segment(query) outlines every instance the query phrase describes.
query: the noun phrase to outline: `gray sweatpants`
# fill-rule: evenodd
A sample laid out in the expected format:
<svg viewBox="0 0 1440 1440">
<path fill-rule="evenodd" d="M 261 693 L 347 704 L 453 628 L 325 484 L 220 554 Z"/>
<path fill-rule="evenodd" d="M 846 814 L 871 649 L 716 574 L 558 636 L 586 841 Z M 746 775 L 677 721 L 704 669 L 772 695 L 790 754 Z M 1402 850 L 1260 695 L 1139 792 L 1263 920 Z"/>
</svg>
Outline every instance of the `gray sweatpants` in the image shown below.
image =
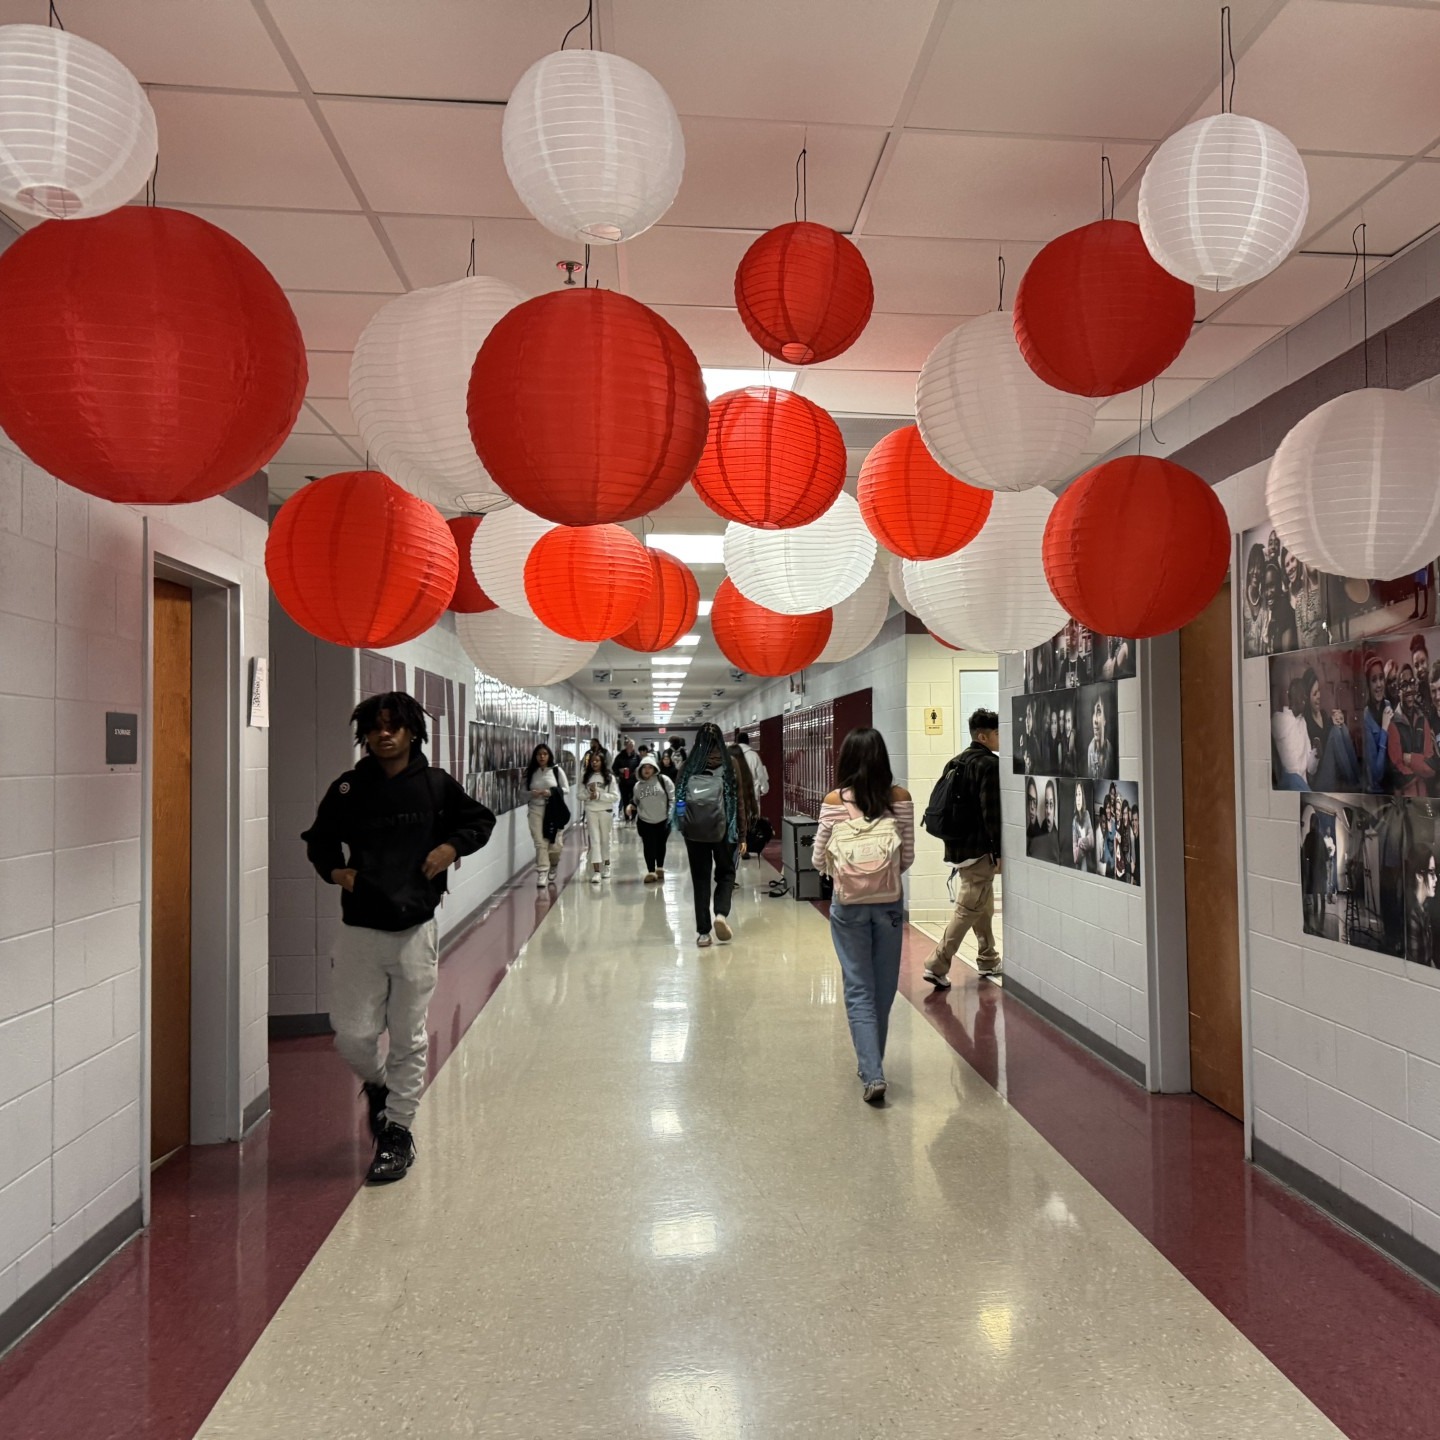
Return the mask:
<svg viewBox="0 0 1440 1440">
<path fill-rule="evenodd" d="M 438 964 L 438 925 L 434 919 L 399 933 L 342 924 L 332 954 L 331 1020 L 337 1049 L 361 1080 L 388 1086 L 387 1119 L 406 1128 L 412 1128 L 424 1084 L 428 1049 L 427 1008 L 436 985 Z M 380 1040 L 383 1031 L 389 1034 L 388 1055 L 381 1056 Z"/>
</svg>

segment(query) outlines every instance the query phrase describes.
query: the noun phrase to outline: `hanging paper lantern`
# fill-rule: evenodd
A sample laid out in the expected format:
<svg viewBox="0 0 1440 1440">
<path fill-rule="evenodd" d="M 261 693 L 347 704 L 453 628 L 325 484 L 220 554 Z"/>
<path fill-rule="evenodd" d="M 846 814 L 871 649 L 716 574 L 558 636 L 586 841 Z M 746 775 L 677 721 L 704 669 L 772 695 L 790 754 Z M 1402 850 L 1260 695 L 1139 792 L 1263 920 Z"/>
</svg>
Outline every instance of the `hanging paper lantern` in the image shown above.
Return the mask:
<svg viewBox="0 0 1440 1440">
<path fill-rule="evenodd" d="M 965 545 L 980 531 L 991 508 L 992 493 L 957 480 L 937 464 L 925 446 L 915 425 L 907 425 L 888 434 L 870 451 L 861 467 L 858 485 L 858 504 L 867 529 L 892 553 L 911 559 L 928 559 L 948 555 Z"/>
<path fill-rule="evenodd" d="M 638 518 L 674 497 L 694 472 L 707 437 L 708 405 L 697 359 L 676 330 L 651 309 L 614 291 L 563 288 L 518 305 L 497 322 L 475 358 L 468 396 L 469 425 L 478 456 L 502 491 L 534 513 L 562 524 L 581 526 Z"/>
<path fill-rule="evenodd" d="M 1092 435 L 1098 401 L 1049 386 L 1034 373 L 1019 351 L 1012 316 L 996 310 L 969 320 L 946 335 L 925 360 L 917 383 L 916 418 L 919 431 L 932 456 L 947 472 L 976 486 L 993 490 L 1019 490 L 1060 479 L 1074 471 Z"/>
<path fill-rule="evenodd" d="M 1294 426 L 1278 447 L 1267 475 L 1266 498 L 1271 522 L 1283 546 L 1303 562 L 1331 574 L 1371 580 L 1399 579 L 1420 572 L 1440 551 L 1440 410 L 1417 394 L 1370 388 L 1343 394 L 1314 410 Z"/>
<path fill-rule="evenodd" d="M 904 563 L 904 587 L 917 615 L 933 631 L 968 650 L 1002 653 L 1023 651 L 1050 640 L 1069 618 L 1047 584 L 1042 555 L 1045 528 L 1055 501 L 1049 491 L 1038 488 L 1012 494 L 996 494 L 990 517 L 976 539 L 955 555 L 936 560 Z M 1139 557 L 1116 556 L 1116 564 L 1130 563 Z"/>
<path fill-rule="evenodd" d="M 280 508 L 272 522 L 265 553 L 266 572 L 277 601 L 296 624 L 324 641 L 353 648 L 386 648 L 413 638 L 429 629 L 446 609 L 455 590 L 460 565 L 454 537 L 439 512 L 376 471 L 340 473 L 311 483 L 291 496 Z"/>
<path fill-rule="evenodd" d="M 645 546 L 630 532 L 616 525 L 583 527 L 555 527 L 534 545 L 524 567 L 526 593 L 537 620 L 557 633 L 576 640 L 598 641 L 614 637 L 634 622 L 652 584 L 652 572 Z"/>
<path fill-rule="evenodd" d="M 487 595 L 475 579 L 471 557 L 473 537 L 484 517 L 477 515 L 466 515 L 447 520 L 447 525 L 456 542 L 459 568 L 455 590 L 448 608 L 457 613 L 482 613 L 496 607 L 496 602 Z"/>
<path fill-rule="evenodd" d="M 518 288 L 488 276 L 474 276 L 402 295 L 381 308 L 368 322 L 353 352 L 349 381 L 350 404 L 361 436 L 377 466 L 403 486 L 442 508 L 474 510 L 500 494 L 476 455 L 467 417 L 468 388 L 476 354 L 498 319 L 527 298 Z"/>
<path fill-rule="evenodd" d="M 1303 158 L 1285 135 L 1258 120 L 1235 114 L 1219 114 L 1188 124 L 1161 145 L 1146 168 L 1139 191 L 1139 223 L 1149 252 L 1164 269 L 1187 283 L 1217 292 L 1230 290 L 1254 282 L 1278 267 L 1299 242 L 1309 207 L 1308 180 Z"/>
<path fill-rule="evenodd" d="M 1130 454 L 1104 463 L 1081 475 L 1056 501 L 1046 526 L 1043 553 L 1045 573 L 1054 597 L 1069 615 L 1098 633 L 1146 638 L 1177 630 L 1203 611 L 1222 585 L 1231 558 L 1231 532 L 1225 510 L 1212 488 L 1195 473 L 1169 460 Z M 1146 557 L 1143 566 L 1131 562 L 1138 556 Z"/>
<path fill-rule="evenodd" d="M 484 524 L 476 530 L 471 543 L 471 563 L 477 582 L 502 610 L 529 618 L 535 618 L 526 590 L 525 568 L 534 545 L 554 527 L 552 523 L 512 505 L 487 514 Z"/>
<path fill-rule="evenodd" d="M 826 511 L 843 488 L 847 465 L 846 447 L 838 425 L 825 410 L 802 396 L 775 387 L 755 386 L 723 394 L 710 407 L 708 439 L 691 483 L 707 507 L 729 520 L 760 529 L 790 528 L 811 522 Z"/>
<path fill-rule="evenodd" d="M 1150 382 L 1175 360 L 1189 338 L 1195 311 L 1193 288 L 1161 268 L 1150 255 L 1137 224 L 1112 219 L 1099 221 L 1064 234 L 1045 246 L 1026 271 L 1017 292 L 1013 321 L 1015 335 L 1024 359 L 1039 378 L 1057 389 L 1093 397 L 1116 395 Z"/>
<path fill-rule="evenodd" d="M 651 587 L 631 627 L 614 637 L 617 643 L 629 649 L 651 653 L 669 648 L 693 628 L 698 614 L 699 592 L 698 583 L 690 568 L 666 552 L 649 548 L 646 552 L 651 569 Z"/>
<path fill-rule="evenodd" d="M 819 519 L 793 529 L 761 531 L 732 522 L 725 530 L 724 561 L 727 572 L 741 593 L 757 604 L 784 614 L 803 614 L 825 609 L 854 593 L 871 570 L 876 554 L 875 540 L 865 526 L 855 499 L 843 491 Z"/>
<path fill-rule="evenodd" d="M 502 126 L 502 152 L 505 168 L 523 205 L 550 232 L 579 243 L 614 243 L 630 239 L 654 225 L 673 204 L 684 171 L 685 147 L 680 121 L 664 88 L 646 70 L 621 56 L 591 49 L 553 52 L 536 61 L 518 81 L 506 106 Z"/>
<path fill-rule="evenodd" d="M 522 688 L 538 687 L 557 683 L 575 674 L 593 660 L 597 647 L 594 643 L 574 641 L 558 635 L 533 618 L 497 609 L 481 614 L 458 616 L 455 623 L 458 640 L 476 667 L 484 673 L 507 684 Z"/>
<path fill-rule="evenodd" d="M 961 651 L 963 647 L 953 644 L 934 631 L 926 629 L 931 638 L 944 647 L 956 651 Z"/>
<path fill-rule="evenodd" d="M 888 615 L 890 599 L 888 568 L 877 560 L 868 577 L 854 593 L 833 607 L 831 636 L 815 663 L 834 663 L 848 659 L 866 649 L 878 635 Z"/>
<path fill-rule="evenodd" d="M 712 634 L 723 654 L 737 668 L 752 675 L 775 679 L 804 669 L 815 662 L 828 641 L 832 630 L 832 614 L 827 608 L 813 614 L 791 615 L 776 613 L 745 598 L 728 577 L 718 587 L 711 611 Z"/>
<path fill-rule="evenodd" d="M 869 321 L 874 301 L 873 282 L 862 254 L 849 239 L 826 226 L 802 221 L 780 225 L 755 240 L 741 260 L 735 279 L 736 306 L 748 332 L 766 353 L 791 364 L 808 365 L 832 359 L 851 347 Z"/>
<path fill-rule="evenodd" d="M 285 294 L 246 247 L 212 224 L 188 213 L 157 207 L 126 207 L 94 219 L 42 223 L 0 254 L 0 325 L 7 340 L 0 354 L 0 429 L 40 468 L 86 493 L 129 504 L 166 504 L 199 500 L 221 493 L 257 473 L 286 439 L 304 398 L 307 374 L 302 336 Z"/>
<path fill-rule="evenodd" d="M 904 558 L 891 554 L 886 561 L 887 579 L 891 595 L 905 612 L 912 615 L 916 613 L 906 594 L 904 579 Z"/>
<path fill-rule="evenodd" d="M 0 203 L 41 218 L 72 219 L 102 215 L 129 203 L 145 186 L 156 166 L 157 122 L 145 92 L 132 73 L 104 48 L 65 30 L 30 24 L 0 25 Z"/>
</svg>

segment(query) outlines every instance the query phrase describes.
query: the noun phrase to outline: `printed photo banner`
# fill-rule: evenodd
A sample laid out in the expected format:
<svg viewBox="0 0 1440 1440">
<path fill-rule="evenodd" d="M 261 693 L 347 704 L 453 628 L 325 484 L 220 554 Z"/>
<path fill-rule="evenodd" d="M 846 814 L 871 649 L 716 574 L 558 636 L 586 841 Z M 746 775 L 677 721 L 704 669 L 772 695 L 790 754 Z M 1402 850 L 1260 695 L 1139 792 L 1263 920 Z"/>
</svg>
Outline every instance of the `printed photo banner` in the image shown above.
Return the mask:
<svg viewBox="0 0 1440 1440">
<path fill-rule="evenodd" d="M 1136 641 L 1132 638 L 1101 635 L 1072 619 L 1051 641 L 1025 652 L 1024 692 L 1028 694 L 1078 688 L 1098 682 L 1133 678 L 1136 673 Z"/>
<path fill-rule="evenodd" d="M 1096 783 L 1118 779 L 1119 732 L 1118 727 L 1118 681 L 1104 681 L 1071 689 L 1012 696 L 1012 773 L 1088 779 Z"/>
<path fill-rule="evenodd" d="M 1025 781 L 1026 827 L 1026 857 L 1133 886 L 1141 884 L 1139 785 L 1135 782 L 1112 780 L 1095 781 L 1081 777 L 1031 775 Z"/>
</svg>

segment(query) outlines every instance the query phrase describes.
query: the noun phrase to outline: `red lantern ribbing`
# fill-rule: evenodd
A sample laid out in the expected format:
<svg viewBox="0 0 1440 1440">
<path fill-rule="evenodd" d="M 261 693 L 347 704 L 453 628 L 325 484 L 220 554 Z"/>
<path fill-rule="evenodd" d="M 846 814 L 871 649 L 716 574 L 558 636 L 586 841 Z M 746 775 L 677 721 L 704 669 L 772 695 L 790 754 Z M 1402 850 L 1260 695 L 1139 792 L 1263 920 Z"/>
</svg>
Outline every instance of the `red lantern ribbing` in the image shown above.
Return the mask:
<svg viewBox="0 0 1440 1440">
<path fill-rule="evenodd" d="M 831 506 L 844 485 L 847 462 L 845 444 L 838 425 L 824 409 L 803 397 L 775 387 L 755 386 L 723 394 L 711 406 L 708 439 L 692 482 L 703 503 L 723 517 L 754 528 L 774 530 L 797 527 L 815 520 Z"/>
<path fill-rule="evenodd" d="M 446 609 L 455 590 L 460 564 L 455 538 L 437 510 L 376 471 L 345 472 L 312 482 L 285 501 L 273 520 L 266 548 L 265 566 L 277 601 L 296 624 L 324 641 L 353 648 L 383 648 L 407 641 L 429 629 Z"/>
<path fill-rule="evenodd" d="M 695 576 L 688 566 L 663 551 L 647 550 L 652 573 L 652 587 L 633 624 L 614 638 L 618 644 L 636 651 L 651 653 L 669 648 L 693 627 L 698 613 L 699 589 Z"/>
<path fill-rule="evenodd" d="M 492 328 L 475 359 L 468 394 L 469 427 L 479 457 L 498 487 L 529 512 L 570 527 L 610 523 L 640 517 L 674 497 L 690 478 L 706 441 L 708 406 L 698 361 L 678 332 L 653 310 L 615 291 L 579 288 L 555 290 L 514 307 Z"/>
<path fill-rule="evenodd" d="M 790 364 L 813 365 L 833 358 L 848 349 L 866 327 L 874 305 L 873 281 L 863 256 L 852 242 L 831 228 L 804 220 L 775 227 L 753 243 L 741 260 L 735 279 L 736 306 L 746 329 L 765 352 Z"/>
<path fill-rule="evenodd" d="M 864 522 L 876 539 L 891 553 L 913 560 L 937 559 L 954 553 L 976 537 L 990 514 L 995 492 L 970 485 L 950 475 L 933 458 L 914 424 L 899 428 L 881 439 L 870 451 L 860 469 L 857 496 Z"/>
<path fill-rule="evenodd" d="M 478 614 L 497 608 L 497 602 L 490 598 L 476 580 L 471 559 L 471 543 L 483 517 L 476 515 L 461 515 L 446 522 L 456 542 L 459 559 L 459 572 L 453 598 L 448 608 L 458 614 Z"/>
<path fill-rule="evenodd" d="M 137 504 L 184 503 L 217 495 L 254 475 L 274 455 L 294 425 L 306 389 L 307 369 L 301 333 L 285 294 L 258 259 L 226 232 L 192 214 L 161 207 L 128 206 L 91 219 L 44 222 L 20 237 L 0 258 L 0 426 L 33 462 L 73 487 L 112 501 Z"/>
<path fill-rule="evenodd" d="M 1046 245 L 1031 263 L 1017 290 L 1013 324 L 1021 353 L 1037 377 L 1058 390 L 1091 397 L 1114 396 L 1150 382 L 1175 360 L 1190 336 L 1195 314 L 1194 287 L 1168 273 L 1151 257 L 1136 223 L 1111 219 L 1099 221 L 1064 234 Z"/>
<path fill-rule="evenodd" d="M 746 599 L 727 576 L 718 587 L 711 611 L 712 634 L 723 654 L 739 669 L 755 676 L 774 678 L 789 675 L 814 663 L 829 640 L 834 621 L 830 609 L 802 615 L 782 615 Z"/>
<path fill-rule="evenodd" d="M 1046 526 L 1043 555 L 1046 578 L 1055 597 L 1074 618 L 1098 633 L 1146 638 L 1177 630 L 1202 612 L 1222 585 L 1231 555 L 1231 532 L 1224 508 L 1212 488 L 1191 471 L 1173 462 L 1149 456 L 1126 456 L 1100 464 L 1076 480 L 1056 501 Z"/>
<path fill-rule="evenodd" d="M 615 524 L 572 528 L 558 526 L 538 539 L 525 563 L 525 594 L 538 620 L 549 629 L 571 640 L 596 642 L 616 636 L 633 623 L 652 588 L 653 574 L 646 548 L 633 534 Z"/>
</svg>

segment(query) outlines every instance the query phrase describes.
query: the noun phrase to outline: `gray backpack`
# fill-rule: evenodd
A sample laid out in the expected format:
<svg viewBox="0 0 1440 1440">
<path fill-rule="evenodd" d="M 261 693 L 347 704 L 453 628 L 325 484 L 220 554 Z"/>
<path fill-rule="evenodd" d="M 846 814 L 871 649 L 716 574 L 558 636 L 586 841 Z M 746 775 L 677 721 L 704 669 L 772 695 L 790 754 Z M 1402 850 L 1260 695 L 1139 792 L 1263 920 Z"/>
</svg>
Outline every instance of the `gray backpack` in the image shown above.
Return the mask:
<svg viewBox="0 0 1440 1440">
<path fill-rule="evenodd" d="M 719 843 L 727 838 L 728 828 L 724 798 L 723 779 L 724 773 L 722 769 L 712 772 L 704 772 L 693 775 L 688 782 L 684 799 L 684 807 L 679 819 L 679 828 L 685 838 L 700 843 Z"/>
</svg>

